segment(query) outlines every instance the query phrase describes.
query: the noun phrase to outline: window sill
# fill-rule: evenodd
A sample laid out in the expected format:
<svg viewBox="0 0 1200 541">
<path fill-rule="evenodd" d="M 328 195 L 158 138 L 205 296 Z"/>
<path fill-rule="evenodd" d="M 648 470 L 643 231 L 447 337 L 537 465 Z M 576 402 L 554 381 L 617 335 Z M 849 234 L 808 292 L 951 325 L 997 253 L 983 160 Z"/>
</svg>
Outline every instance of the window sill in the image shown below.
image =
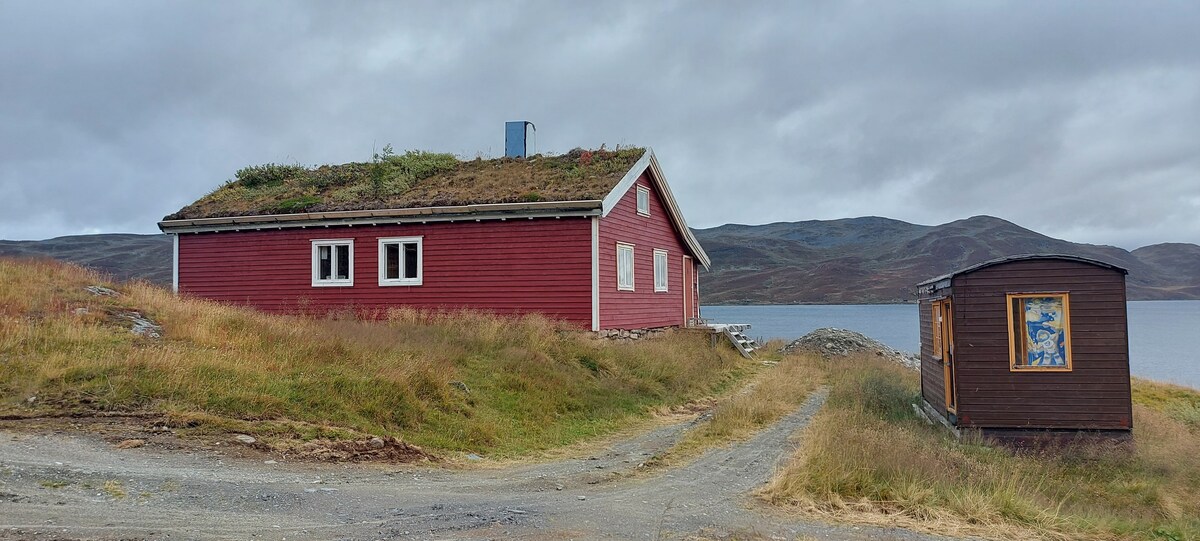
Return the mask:
<svg viewBox="0 0 1200 541">
<path fill-rule="evenodd" d="M 353 287 L 353 282 L 351 281 L 349 282 L 313 282 L 311 287 Z"/>
<path fill-rule="evenodd" d="M 381 281 L 378 283 L 379 287 L 399 287 L 406 286 L 410 287 L 415 286 L 421 286 L 423 282 L 419 280 L 404 280 L 406 281 L 395 280 Z"/>
<path fill-rule="evenodd" d="M 1015 373 L 1022 373 L 1027 372 L 1031 373 L 1050 372 L 1073 372 L 1072 368 L 1068 367 L 1042 367 L 1038 366 L 1020 367 L 1014 367 L 1010 366 L 1010 372 Z"/>
</svg>

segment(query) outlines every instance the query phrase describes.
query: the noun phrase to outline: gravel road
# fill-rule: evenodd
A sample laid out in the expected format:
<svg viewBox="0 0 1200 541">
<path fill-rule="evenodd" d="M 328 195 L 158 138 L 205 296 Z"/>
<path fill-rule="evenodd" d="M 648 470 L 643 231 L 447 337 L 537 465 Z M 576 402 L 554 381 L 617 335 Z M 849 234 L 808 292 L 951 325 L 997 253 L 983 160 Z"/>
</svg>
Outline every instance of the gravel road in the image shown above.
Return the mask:
<svg viewBox="0 0 1200 541">
<path fill-rule="evenodd" d="M 0 539 L 624 539 L 685 539 L 697 536 L 716 538 L 753 533 L 773 540 L 794 538 L 927 540 L 936 538 L 903 530 L 806 523 L 768 514 L 746 496 L 748 492 L 767 481 L 780 462 L 790 456 L 802 431 L 825 399 L 825 391 L 818 391 L 798 410 L 750 440 L 728 448 L 716 449 L 683 466 L 633 476 L 639 465 L 672 444 L 694 421 L 662 427 L 613 444 L 594 455 L 548 463 L 463 471 L 421 466 L 314 464 L 229 456 L 212 451 L 164 448 L 156 445 L 121 450 L 94 434 L 21 430 L 0 425 Z"/>
</svg>

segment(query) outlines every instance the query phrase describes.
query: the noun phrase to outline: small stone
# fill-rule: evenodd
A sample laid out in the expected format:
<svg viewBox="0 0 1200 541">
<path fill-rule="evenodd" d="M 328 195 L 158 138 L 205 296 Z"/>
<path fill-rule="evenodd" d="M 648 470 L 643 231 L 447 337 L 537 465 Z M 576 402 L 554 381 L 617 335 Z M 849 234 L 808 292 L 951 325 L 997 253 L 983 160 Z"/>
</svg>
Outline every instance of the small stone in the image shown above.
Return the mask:
<svg viewBox="0 0 1200 541">
<path fill-rule="evenodd" d="M 481 456 L 473 453 L 470 453 L 465 457 L 469 460 L 475 461 L 479 460 L 483 460 Z"/>
<path fill-rule="evenodd" d="M 235 439 L 240 442 L 246 444 L 254 444 L 257 440 L 253 437 L 248 435 L 242 434 L 235 435 Z"/>
<path fill-rule="evenodd" d="M 373 449 L 381 449 L 386 445 L 383 439 L 377 436 L 371 438 L 368 441 L 368 446 Z"/>
<path fill-rule="evenodd" d="M 94 295 L 101 296 L 109 296 L 113 297 L 120 296 L 120 293 L 112 289 L 102 286 L 93 285 L 83 288 Z"/>
<path fill-rule="evenodd" d="M 37 401 L 39 397 L 35 396 L 31 396 L 26 399 L 26 402 L 31 404 Z"/>
<path fill-rule="evenodd" d="M 81 308 L 75 308 L 72 313 L 76 316 L 81 316 L 85 315 L 89 313 L 88 309 L 84 307 L 79 307 Z"/>
<path fill-rule="evenodd" d="M 145 445 L 145 441 L 141 439 L 127 439 L 118 443 L 116 446 L 119 449 L 129 449 L 141 447 Z"/>
<path fill-rule="evenodd" d="M 587 497 L 583 495 L 576 496 L 579 501 L 583 501 L 587 499 Z"/>
<path fill-rule="evenodd" d="M 560 484 L 556 484 L 555 486 L 555 490 L 558 491 L 562 491 L 564 488 L 564 486 Z"/>
<path fill-rule="evenodd" d="M 277 461 L 273 460 L 268 460 L 264 461 L 264 464 L 273 465 L 273 464 L 277 464 Z"/>
</svg>

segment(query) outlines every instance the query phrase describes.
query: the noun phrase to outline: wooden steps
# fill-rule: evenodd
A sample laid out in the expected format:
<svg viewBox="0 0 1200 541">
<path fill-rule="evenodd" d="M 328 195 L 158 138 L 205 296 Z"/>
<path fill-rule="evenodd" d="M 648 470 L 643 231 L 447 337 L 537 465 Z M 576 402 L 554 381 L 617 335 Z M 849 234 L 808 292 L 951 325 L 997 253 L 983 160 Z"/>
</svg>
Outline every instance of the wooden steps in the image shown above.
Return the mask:
<svg viewBox="0 0 1200 541">
<path fill-rule="evenodd" d="M 710 324 L 709 326 L 714 332 L 723 334 L 743 357 L 748 358 L 753 358 L 754 352 L 761 347 L 754 339 L 744 333 L 750 328 L 750 324 Z"/>
</svg>

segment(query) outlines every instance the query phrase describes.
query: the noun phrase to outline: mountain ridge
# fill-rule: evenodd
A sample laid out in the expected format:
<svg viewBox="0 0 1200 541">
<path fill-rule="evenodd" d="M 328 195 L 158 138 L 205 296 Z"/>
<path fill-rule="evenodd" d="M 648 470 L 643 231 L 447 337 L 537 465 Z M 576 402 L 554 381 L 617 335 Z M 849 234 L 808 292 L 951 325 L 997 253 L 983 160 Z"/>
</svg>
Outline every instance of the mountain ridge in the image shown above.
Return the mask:
<svg viewBox="0 0 1200 541">
<path fill-rule="evenodd" d="M 1130 270 L 1127 285 L 1129 300 L 1200 299 L 1200 245 L 1188 243 L 1158 243 L 1128 251 L 1114 246 L 1076 243 L 1051 237 L 996 217 L 979 215 L 938 225 L 921 225 L 879 216 L 772 223 L 760 225 L 731 224 L 693 230 L 713 261 L 712 267 L 700 277 L 704 304 L 805 304 L 914 302 L 915 283 L 994 258 L 1031 253 L 1056 253 L 1097 259 Z M 0 241 L 0 257 L 51 257 L 91 267 L 122 280 L 141 279 L 164 286 L 171 285 L 172 241 L 169 235 L 102 234 L 67 236 L 38 241 Z"/>
<path fill-rule="evenodd" d="M 1012 255 L 1050 253 L 1073 255 L 1104 261 L 1130 270 L 1128 286 L 1129 300 L 1200 299 L 1200 246 L 1187 243 L 1164 243 L 1147 246 L 1131 252 L 1114 246 L 1076 243 L 1048 236 L 996 217 L 980 215 L 929 227 L 878 216 L 774 223 L 757 226 L 730 224 L 693 231 L 714 261 L 711 269 L 701 278 L 705 304 L 800 304 L 913 302 L 915 283 L 984 261 Z"/>
</svg>

